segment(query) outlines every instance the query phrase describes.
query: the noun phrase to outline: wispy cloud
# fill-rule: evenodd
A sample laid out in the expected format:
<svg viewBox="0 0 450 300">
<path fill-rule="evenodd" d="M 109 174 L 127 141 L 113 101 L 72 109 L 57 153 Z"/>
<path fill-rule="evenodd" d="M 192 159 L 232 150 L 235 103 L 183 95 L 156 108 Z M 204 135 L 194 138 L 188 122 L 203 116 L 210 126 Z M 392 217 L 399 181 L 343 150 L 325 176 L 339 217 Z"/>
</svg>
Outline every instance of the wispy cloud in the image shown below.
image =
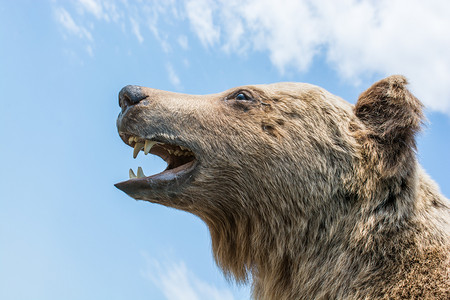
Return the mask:
<svg viewBox="0 0 450 300">
<path fill-rule="evenodd" d="M 123 14 L 121 14 L 119 9 L 117 9 L 116 1 L 106 0 L 78 0 L 76 3 L 78 9 L 82 14 L 87 13 L 93 15 L 96 19 L 105 21 L 110 22 L 110 21 L 117 22 L 122 18 Z M 128 5 L 126 1 L 121 1 L 117 4 L 121 4 L 123 6 L 122 9 Z"/>
<path fill-rule="evenodd" d="M 211 46 L 218 42 L 220 37 L 220 31 L 213 22 L 213 12 L 216 7 L 216 2 L 211 0 L 190 0 L 186 2 L 186 12 L 191 25 L 193 29 L 197 34 L 201 42 L 205 46 Z"/>
<path fill-rule="evenodd" d="M 168 74 L 169 80 L 173 86 L 174 85 L 177 88 L 181 88 L 181 82 L 173 67 L 171 63 L 169 63 L 166 65 L 166 69 Z"/>
<path fill-rule="evenodd" d="M 57 21 L 65 29 L 71 34 L 73 34 L 81 38 L 84 38 L 90 41 L 94 40 L 93 39 L 91 33 L 85 28 L 76 24 L 74 20 L 67 10 L 61 7 L 59 7 L 54 10 L 54 14 Z"/>
<path fill-rule="evenodd" d="M 161 292 L 167 300 L 201 300 L 205 299 L 212 300 L 233 300 L 234 298 L 232 292 L 227 289 L 221 289 L 199 278 L 189 270 L 183 262 L 175 263 L 161 263 L 144 255 L 147 263 L 146 268 L 142 273 L 144 277 L 150 280 Z"/>
<path fill-rule="evenodd" d="M 93 49 L 91 45 L 87 45 L 86 47 L 86 51 L 90 57 L 93 57 L 94 56 Z"/>
<path fill-rule="evenodd" d="M 132 31 L 138 40 L 141 44 L 144 40 L 143 36 L 142 36 L 138 22 L 134 19 L 130 17 L 130 21 L 132 29 Z"/>
<path fill-rule="evenodd" d="M 223 0 L 153 1 L 136 3 L 123 1 L 81 0 L 79 4 L 82 12 L 93 16 L 97 19 L 121 23 L 122 27 L 134 34 L 139 42 L 143 43 L 147 33 L 152 34 L 166 53 L 172 52 L 171 43 L 178 43 L 183 50 L 188 50 L 187 39 L 176 30 L 176 37 L 169 28 L 185 27 L 187 20 L 190 29 L 205 48 L 250 56 L 254 51 L 265 52 L 273 64 L 282 73 L 287 70 L 305 72 L 311 68 L 315 59 L 319 56 L 346 81 L 356 85 L 370 77 L 402 73 L 410 79 L 413 92 L 430 108 L 450 114 L 450 56 L 447 51 L 450 47 L 450 2 L 445 0 L 422 1 L 418 0 L 345 0 L 341 1 L 327 0 Z M 56 10 L 57 19 L 70 33 L 90 40 L 94 39 L 86 26 L 77 25 L 67 10 L 61 8 Z M 172 84 L 179 85 L 179 79 L 171 67 L 167 67 Z"/>
<path fill-rule="evenodd" d="M 85 10 L 94 15 L 98 18 L 104 18 L 105 16 L 103 12 L 102 4 L 101 1 L 91 0 L 78 0 L 78 2 Z"/>
<path fill-rule="evenodd" d="M 183 50 L 187 50 L 189 47 L 188 40 L 187 36 L 183 35 L 180 35 L 177 40 L 178 42 L 178 43 Z"/>
</svg>

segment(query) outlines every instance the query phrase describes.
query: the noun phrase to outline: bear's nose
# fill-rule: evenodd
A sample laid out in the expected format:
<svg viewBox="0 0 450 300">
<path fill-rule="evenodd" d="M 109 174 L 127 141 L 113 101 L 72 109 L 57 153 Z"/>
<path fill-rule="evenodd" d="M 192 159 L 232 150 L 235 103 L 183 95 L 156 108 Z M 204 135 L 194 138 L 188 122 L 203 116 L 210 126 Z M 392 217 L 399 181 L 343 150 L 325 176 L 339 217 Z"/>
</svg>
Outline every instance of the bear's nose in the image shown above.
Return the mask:
<svg viewBox="0 0 450 300">
<path fill-rule="evenodd" d="M 126 108 L 126 107 L 134 105 L 138 103 L 142 100 L 148 97 L 149 96 L 144 94 L 141 87 L 140 86 L 132 85 L 126 85 L 119 93 L 119 104 L 122 109 Z"/>
</svg>

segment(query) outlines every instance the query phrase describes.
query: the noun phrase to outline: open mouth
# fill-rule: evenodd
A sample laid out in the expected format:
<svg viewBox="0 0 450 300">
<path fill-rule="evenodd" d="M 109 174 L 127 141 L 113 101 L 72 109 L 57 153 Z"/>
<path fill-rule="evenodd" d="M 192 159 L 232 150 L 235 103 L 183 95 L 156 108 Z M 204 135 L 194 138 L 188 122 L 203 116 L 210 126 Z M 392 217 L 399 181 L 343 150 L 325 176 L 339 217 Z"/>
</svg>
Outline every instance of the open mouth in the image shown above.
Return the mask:
<svg viewBox="0 0 450 300">
<path fill-rule="evenodd" d="M 117 187 L 128 194 L 133 194 L 135 189 L 156 189 L 170 186 L 177 187 L 190 178 L 198 163 L 193 151 L 186 147 L 170 142 L 163 142 L 157 138 L 147 139 L 138 136 L 127 134 L 120 134 L 125 143 L 133 148 L 133 158 L 135 158 L 142 152 L 146 155 L 149 153 L 161 157 L 167 164 L 167 168 L 162 172 L 149 176 L 145 175 L 141 167 L 136 170 L 136 172 L 131 169 L 129 171 L 129 180 L 116 184 Z"/>
</svg>

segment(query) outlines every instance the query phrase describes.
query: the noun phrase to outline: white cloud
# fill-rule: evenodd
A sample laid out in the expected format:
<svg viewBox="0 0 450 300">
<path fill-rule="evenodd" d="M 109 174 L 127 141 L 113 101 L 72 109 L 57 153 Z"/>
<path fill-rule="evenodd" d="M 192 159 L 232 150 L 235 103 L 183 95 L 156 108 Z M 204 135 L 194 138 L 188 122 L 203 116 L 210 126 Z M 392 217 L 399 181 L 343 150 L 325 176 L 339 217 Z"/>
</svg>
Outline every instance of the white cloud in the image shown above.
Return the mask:
<svg viewBox="0 0 450 300">
<path fill-rule="evenodd" d="M 95 18 L 99 20 L 118 22 L 123 16 L 121 12 L 129 5 L 126 1 L 119 1 L 119 5 L 122 5 L 121 9 L 118 9 L 116 4 L 114 0 L 113 1 L 109 0 L 79 0 L 76 2 L 79 12 L 83 14 L 85 12 L 94 15 Z"/>
<path fill-rule="evenodd" d="M 90 13 L 94 14 L 98 19 L 108 17 L 104 15 L 103 11 L 102 4 L 100 1 L 92 0 L 78 0 L 78 2 L 84 9 Z"/>
<path fill-rule="evenodd" d="M 403 73 L 410 79 L 412 89 L 416 94 L 429 108 L 450 113 L 450 51 L 450 2 L 437 1 L 397 0 L 398 1 L 360 2 L 347 1 L 346 5 L 339 6 L 332 2 L 325 6 L 322 19 L 328 19 L 331 23 L 328 30 L 330 38 L 326 41 L 328 46 L 327 56 L 331 64 L 335 66 L 339 72 L 349 80 L 356 80 L 368 73 L 378 73 L 384 75 Z"/>
<path fill-rule="evenodd" d="M 176 8 L 176 3 L 172 0 L 161 1 L 157 1 L 153 0 L 146 3 L 139 4 L 137 7 L 133 7 L 130 11 L 142 20 L 145 20 L 144 23 L 156 39 L 161 47 L 165 53 L 171 52 L 171 47 L 169 42 L 167 33 L 162 29 L 164 22 L 161 22 L 160 17 L 162 17 L 163 21 L 174 20 L 178 21 L 178 12 Z"/>
<path fill-rule="evenodd" d="M 160 21 L 160 18 L 167 22 L 172 20 L 179 21 L 181 17 L 174 0 L 161 1 L 155 0 L 134 2 L 123 0 L 79 0 L 71 4 L 63 1 L 55 1 L 54 9 L 56 18 L 63 26 L 66 31 L 79 37 L 86 38 L 92 43 L 95 43 L 91 32 L 95 32 L 94 28 L 101 22 L 105 22 L 109 23 L 113 26 L 118 24 L 118 28 L 110 28 L 113 30 L 121 29 L 122 32 L 130 32 L 136 37 L 139 43 L 143 43 L 147 34 L 151 32 L 165 53 L 171 52 L 171 46 L 169 42 L 168 34 L 160 28 L 166 23 Z M 75 16 L 81 25 L 77 24 L 72 16 Z M 93 52 L 88 50 L 88 54 L 92 56 Z"/>
<path fill-rule="evenodd" d="M 90 32 L 85 28 L 76 24 L 71 15 L 63 8 L 59 7 L 54 9 L 54 14 L 56 19 L 68 32 L 77 36 L 81 38 L 85 38 L 91 41 L 92 40 L 92 36 Z"/>
<path fill-rule="evenodd" d="M 93 57 L 94 56 L 93 49 L 91 45 L 87 45 L 86 47 L 86 51 L 90 57 Z"/>
<path fill-rule="evenodd" d="M 216 47 L 228 53 L 248 55 L 255 51 L 265 52 L 281 73 L 287 70 L 304 72 L 310 69 L 318 55 L 346 81 L 356 85 L 370 78 L 395 74 L 405 74 L 410 80 L 412 90 L 429 108 L 450 114 L 450 1 L 442 0 L 344 0 L 340 1 L 328 0 L 222 0 L 152 1 L 135 3 L 126 1 L 80 0 L 81 12 L 86 12 L 99 20 L 112 21 L 131 31 L 142 44 L 148 32 L 152 33 L 166 54 L 172 51 L 170 42 L 176 42 L 185 50 L 189 46 L 185 35 L 172 36 L 174 29 L 187 23 L 205 48 Z M 61 7 L 54 10 L 58 21 L 70 33 L 92 41 L 92 34 L 84 26 L 76 24 L 70 13 Z M 171 65 L 166 67 L 172 84 L 179 87 L 180 81 Z M 124 15 L 132 21 L 125 26 Z M 92 24 L 86 19 L 84 24 Z"/>
<path fill-rule="evenodd" d="M 316 33 L 321 23 L 315 18 L 314 11 L 309 8 L 309 4 L 305 1 L 275 1 L 266 0 L 262 1 L 249 1 L 243 8 L 229 14 L 235 14 L 239 11 L 243 20 L 243 24 L 246 24 L 245 34 L 240 36 L 245 40 L 250 41 L 255 49 L 260 50 L 269 50 L 271 62 L 283 72 L 286 67 L 290 66 L 294 66 L 297 70 L 304 71 L 310 66 L 313 57 L 319 50 L 317 46 L 321 43 L 323 36 Z M 240 48 L 240 44 L 232 40 L 231 43 Z"/>
<path fill-rule="evenodd" d="M 341 1 L 327 0 L 249 0 L 245 1 L 231 0 L 221 0 L 217 2 L 193 0 L 186 5 L 187 14 L 193 30 L 205 46 L 221 45 L 226 52 L 247 53 L 251 51 L 267 51 L 272 62 L 281 72 L 287 69 L 306 71 L 319 53 L 323 54 L 332 68 L 336 69 L 344 79 L 357 84 L 363 79 L 375 74 L 386 75 L 402 73 L 410 79 L 412 89 L 423 102 L 432 109 L 450 113 L 450 17 L 450 2 L 443 0 L 422 1 L 418 0 L 345 0 Z"/>
<path fill-rule="evenodd" d="M 216 7 L 215 2 L 211 0 L 188 0 L 185 7 L 188 18 L 193 29 L 197 34 L 202 44 L 207 47 L 214 45 L 218 41 L 220 36 L 220 32 L 218 28 L 213 24 L 213 12 Z"/>
<path fill-rule="evenodd" d="M 140 29 L 139 25 L 137 21 L 131 17 L 130 16 L 130 21 L 132 29 L 132 31 L 138 40 L 140 44 L 141 43 L 145 40 L 144 39 L 140 31 Z"/>
<path fill-rule="evenodd" d="M 187 50 L 189 47 L 188 40 L 187 36 L 183 35 L 180 35 L 177 40 L 178 42 L 178 43 L 183 50 Z"/>
<path fill-rule="evenodd" d="M 212 300 L 233 300 L 234 298 L 230 290 L 226 289 L 220 289 L 211 284 L 199 279 L 196 275 L 189 271 L 183 262 L 175 263 L 168 263 L 162 264 L 155 260 L 150 258 L 146 255 L 144 256 L 147 262 L 147 267 L 143 274 L 143 276 L 151 281 L 163 294 L 167 300 L 201 300 L 205 299 Z"/>
<path fill-rule="evenodd" d="M 169 80 L 173 86 L 174 85 L 176 88 L 180 88 L 181 87 L 180 82 L 181 84 L 180 80 L 173 67 L 172 64 L 168 63 L 166 66 L 166 69 L 168 74 Z"/>
</svg>

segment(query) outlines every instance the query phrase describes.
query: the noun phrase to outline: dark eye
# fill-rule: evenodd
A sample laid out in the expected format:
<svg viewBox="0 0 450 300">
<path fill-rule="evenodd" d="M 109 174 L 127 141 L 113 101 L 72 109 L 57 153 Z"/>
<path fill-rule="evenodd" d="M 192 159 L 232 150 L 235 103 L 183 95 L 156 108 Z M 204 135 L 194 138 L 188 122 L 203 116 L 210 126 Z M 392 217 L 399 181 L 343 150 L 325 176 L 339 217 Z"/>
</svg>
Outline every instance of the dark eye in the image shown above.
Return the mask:
<svg viewBox="0 0 450 300">
<path fill-rule="evenodd" d="M 239 93 L 235 96 L 235 100 L 251 100 L 251 98 L 244 93 Z"/>
</svg>

